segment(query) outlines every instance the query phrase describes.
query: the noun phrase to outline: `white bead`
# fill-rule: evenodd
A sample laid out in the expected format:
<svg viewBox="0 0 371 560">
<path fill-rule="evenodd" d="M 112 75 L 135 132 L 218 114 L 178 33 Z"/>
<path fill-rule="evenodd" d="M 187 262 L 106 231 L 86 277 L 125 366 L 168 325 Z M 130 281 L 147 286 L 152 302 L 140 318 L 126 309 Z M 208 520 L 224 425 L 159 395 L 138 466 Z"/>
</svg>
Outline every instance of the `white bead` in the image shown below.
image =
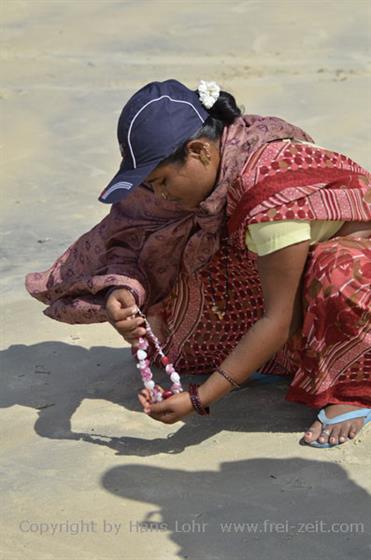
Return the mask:
<svg viewBox="0 0 371 560">
<path fill-rule="evenodd" d="M 152 380 L 148 381 L 147 380 L 144 384 L 145 387 L 150 390 L 153 390 L 155 386 L 155 382 Z"/>
<path fill-rule="evenodd" d="M 174 383 L 179 383 L 180 379 L 180 377 L 178 373 L 177 372 L 173 372 L 170 376 L 171 381 Z"/>
<path fill-rule="evenodd" d="M 137 351 L 137 358 L 140 360 L 145 360 L 147 357 L 147 352 L 145 352 L 145 351 L 141 349 Z"/>
</svg>

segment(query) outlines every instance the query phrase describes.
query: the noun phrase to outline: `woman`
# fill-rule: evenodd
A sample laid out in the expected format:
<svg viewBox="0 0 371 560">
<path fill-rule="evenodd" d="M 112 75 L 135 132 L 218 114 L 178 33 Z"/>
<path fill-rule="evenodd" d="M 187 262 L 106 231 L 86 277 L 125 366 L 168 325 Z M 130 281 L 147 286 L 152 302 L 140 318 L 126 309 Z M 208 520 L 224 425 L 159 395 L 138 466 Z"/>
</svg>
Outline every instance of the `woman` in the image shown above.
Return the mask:
<svg viewBox="0 0 371 560">
<path fill-rule="evenodd" d="M 123 160 L 119 171 L 100 196 L 101 202 L 112 203 L 110 215 L 66 251 L 47 272 L 28 275 L 26 285 L 31 294 L 49 305 L 46 315 L 67 322 L 92 322 L 108 320 L 134 346 L 144 333 L 142 317 L 135 317 L 136 304 L 143 309 L 166 352 L 180 373 L 211 373 L 191 400 L 188 392 L 176 394 L 161 403 L 151 404 L 148 389 L 138 395 L 145 411 L 155 419 L 171 424 L 195 410 L 205 415 L 207 407 L 257 371 L 293 376 L 287 398 L 322 410 L 303 438 L 306 443 L 318 447 L 333 446 L 353 438 L 371 418 L 371 366 L 369 300 L 370 254 L 370 174 L 346 156 L 315 146 L 309 134 L 279 118 L 242 115 L 232 95 L 221 91 L 215 82 L 201 82 L 196 93 L 174 80 L 147 84 L 128 101 L 119 118 L 118 137 Z"/>
</svg>

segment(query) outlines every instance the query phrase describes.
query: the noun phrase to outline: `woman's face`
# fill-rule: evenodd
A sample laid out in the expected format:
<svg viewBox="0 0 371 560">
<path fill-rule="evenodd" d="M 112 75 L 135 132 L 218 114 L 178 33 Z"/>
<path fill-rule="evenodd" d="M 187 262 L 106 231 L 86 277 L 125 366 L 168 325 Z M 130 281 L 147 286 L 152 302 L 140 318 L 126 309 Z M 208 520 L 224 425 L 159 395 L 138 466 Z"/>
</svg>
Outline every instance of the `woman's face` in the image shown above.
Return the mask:
<svg viewBox="0 0 371 560">
<path fill-rule="evenodd" d="M 190 141 L 187 145 L 188 152 L 186 160 L 184 164 L 178 163 L 157 166 L 145 180 L 144 184 L 149 186 L 159 198 L 171 201 L 178 202 L 181 207 L 187 210 L 195 209 L 211 193 L 215 186 L 218 174 L 220 161 L 220 140 L 212 141 L 205 138 Z"/>
</svg>

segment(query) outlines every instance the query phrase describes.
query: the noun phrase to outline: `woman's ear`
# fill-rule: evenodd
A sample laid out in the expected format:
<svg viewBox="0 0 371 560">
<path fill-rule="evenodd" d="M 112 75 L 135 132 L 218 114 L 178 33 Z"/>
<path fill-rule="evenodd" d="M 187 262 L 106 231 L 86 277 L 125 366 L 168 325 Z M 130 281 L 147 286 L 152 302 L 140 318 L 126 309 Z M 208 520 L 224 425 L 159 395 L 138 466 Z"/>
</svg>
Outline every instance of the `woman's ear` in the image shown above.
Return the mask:
<svg viewBox="0 0 371 560">
<path fill-rule="evenodd" d="M 210 144 L 201 140 L 190 140 L 186 146 L 187 154 L 191 156 L 191 157 L 195 157 L 201 160 L 203 164 L 206 160 L 210 161 Z"/>
<path fill-rule="evenodd" d="M 198 154 L 199 154 L 199 141 L 197 140 L 191 140 L 187 143 L 186 148 L 187 156 L 194 156 Z"/>
</svg>

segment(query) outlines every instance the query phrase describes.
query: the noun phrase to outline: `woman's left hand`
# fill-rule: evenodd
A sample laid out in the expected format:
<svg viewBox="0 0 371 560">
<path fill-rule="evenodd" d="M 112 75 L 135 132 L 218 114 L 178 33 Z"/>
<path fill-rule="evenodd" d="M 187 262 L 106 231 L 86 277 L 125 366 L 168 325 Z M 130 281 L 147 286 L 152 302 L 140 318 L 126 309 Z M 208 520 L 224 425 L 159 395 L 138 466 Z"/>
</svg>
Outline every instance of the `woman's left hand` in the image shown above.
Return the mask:
<svg viewBox="0 0 371 560">
<path fill-rule="evenodd" d="M 167 424 L 172 424 L 180 420 L 194 411 L 188 391 L 176 394 L 161 402 L 157 403 L 151 403 L 149 389 L 144 389 L 138 394 L 138 398 L 143 407 L 145 413 L 154 419 Z"/>
</svg>

